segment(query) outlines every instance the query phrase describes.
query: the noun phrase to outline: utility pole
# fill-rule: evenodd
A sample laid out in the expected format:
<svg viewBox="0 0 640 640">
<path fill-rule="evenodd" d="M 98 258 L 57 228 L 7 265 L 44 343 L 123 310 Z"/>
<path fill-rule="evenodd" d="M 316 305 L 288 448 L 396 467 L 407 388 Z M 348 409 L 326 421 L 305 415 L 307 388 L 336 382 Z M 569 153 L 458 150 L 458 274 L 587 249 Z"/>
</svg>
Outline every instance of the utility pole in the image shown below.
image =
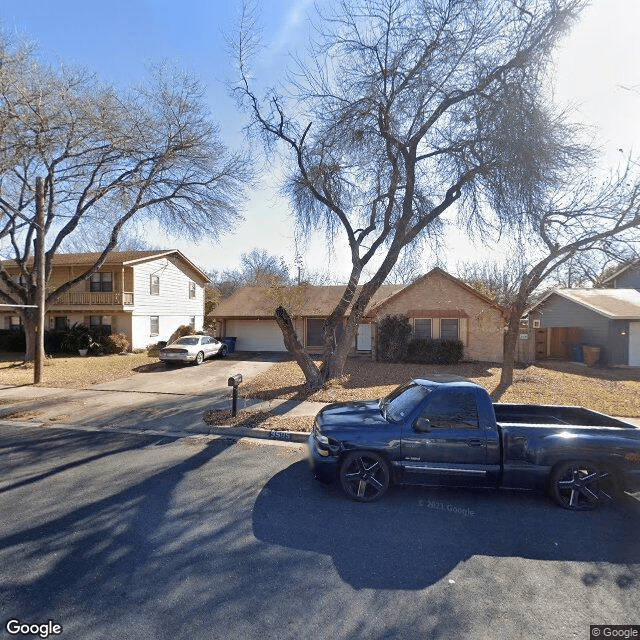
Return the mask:
<svg viewBox="0 0 640 640">
<path fill-rule="evenodd" d="M 36 339 L 34 359 L 34 384 L 41 383 L 44 361 L 45 301 L 46 297 L 45 284 L 45 226 L 44 207 L 45 203 L 43 178 L 36 176 L 36 218 L 35 222 L 36 228 L 35 250 L 36 288 L 37 317 L 36 328 Z"/>
</svg>

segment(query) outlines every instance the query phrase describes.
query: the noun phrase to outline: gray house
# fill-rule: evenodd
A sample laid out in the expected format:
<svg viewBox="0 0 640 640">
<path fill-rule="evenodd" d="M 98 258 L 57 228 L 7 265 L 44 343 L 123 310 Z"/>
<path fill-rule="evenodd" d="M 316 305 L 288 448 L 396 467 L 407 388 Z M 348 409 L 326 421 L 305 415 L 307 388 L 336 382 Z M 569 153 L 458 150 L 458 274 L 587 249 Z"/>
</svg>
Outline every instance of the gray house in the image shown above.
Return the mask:
<svg viewBox="0 0 640 640">
<path fill-rule="evenodd" d="M 603 286 L 607 288 L 628 289 L 635 289 L 640 291 L 640 263 L 632 263 L 624 266 L 616 271 L 603 282 Z"/>
<path fill-rule="evenodd" d="M 558 289 L 548 295 L 529 312 L 529 337 L 534 339 L 535 359 L 553 358 L 579 360 L 593 358 L 588 364 L 597 363 L 612 366 L 640 366 L 640 290 L 627 286 L 632 282 L 640 283 L 640 270 L 633 276 L 634 267 L 626 267 L 627 274 L 620 272 L 610 278 L 616 288 L 588 289 Z M 581 349 L 585 345 L 593 349 Z M 625 284 L 625 288 L 618 287 Z"/>
</svg>

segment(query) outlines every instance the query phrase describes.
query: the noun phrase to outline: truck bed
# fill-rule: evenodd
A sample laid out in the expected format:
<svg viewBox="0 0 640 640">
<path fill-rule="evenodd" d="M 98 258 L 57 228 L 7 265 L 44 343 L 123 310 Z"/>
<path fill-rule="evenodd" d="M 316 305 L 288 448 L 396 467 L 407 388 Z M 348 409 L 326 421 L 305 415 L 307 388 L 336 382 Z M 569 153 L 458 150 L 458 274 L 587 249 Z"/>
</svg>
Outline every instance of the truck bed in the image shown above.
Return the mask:
<svg viewBox="0 0 640 640">
<path fill-rule="evenodd" d="M 624 429 L 638 429 L 638 427 L 626 422 L 598 412 L 581 407 L 546 405 L 528 405 L 501 403 L 493 403 L 497 423 L 507 424 L 540 425 L 562 425 L 608 427 Z"/>
</svg>

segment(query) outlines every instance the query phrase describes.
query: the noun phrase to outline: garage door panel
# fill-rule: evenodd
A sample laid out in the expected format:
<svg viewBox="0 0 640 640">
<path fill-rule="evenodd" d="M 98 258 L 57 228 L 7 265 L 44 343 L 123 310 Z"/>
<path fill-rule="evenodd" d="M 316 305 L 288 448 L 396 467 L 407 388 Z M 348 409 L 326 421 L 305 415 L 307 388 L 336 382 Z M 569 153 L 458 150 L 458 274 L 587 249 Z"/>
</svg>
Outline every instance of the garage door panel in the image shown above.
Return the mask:
<svg viewBox="0 0 640 640">
<path fill-rule="evenodd" d="M 227 320 L 226 325 L 226 336 L 236 336 L 236 350 L 241 351 L 274 351 L 281 352 L 286 351 L 283 340 L 282 333 L 275 320 Z"/>
</svg>

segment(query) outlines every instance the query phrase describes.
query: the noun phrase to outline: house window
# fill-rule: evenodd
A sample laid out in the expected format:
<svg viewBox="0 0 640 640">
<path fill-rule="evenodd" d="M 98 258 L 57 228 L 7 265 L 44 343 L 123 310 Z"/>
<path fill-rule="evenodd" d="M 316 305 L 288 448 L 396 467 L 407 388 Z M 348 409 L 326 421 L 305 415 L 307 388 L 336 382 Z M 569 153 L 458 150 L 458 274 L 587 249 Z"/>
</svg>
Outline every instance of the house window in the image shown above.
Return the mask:
<svg viewBox="0 0 640 640">
<path fill-rule="evenodd" d="M 160 277 L 157 275 L 150 275 L 150 295 L 159 295 L 160 291 Z"/>
<path fill-rule="evenodd" d="M 414 337 L 417 339 L 423 339 L 430 340 L 432 337 L 432 318 L 416 318 L 414 321 Z"/>
<path fill-rule="evenodd" d="M 91 275 L 90 280 L 90 292 L 109 292 L 113 291 L 113 286 L 112 273 L 108 272 L 103 273 L 99 272 Z"/>
<path fill-rule="evenodd" d="M 9 327 L 8 325 L 9 330 L 14 331 L 19 331 L 21 328 L 21 324 L 20 317 L 18 316 L 10 316 L 8 319 L 9 323 Z"/>
<path fill-rule="evenodd" d="M 324 319 L 307 319 L 306 334 L 306 347 L 318 347 L 323 345 L 323 328 L 325 321 Z"/>
<path fill-rule="evenodd" d="M 150 334 L 151 336 L 155 336 L 159 335 L 159 316 L 150 316 Z"/>
<path fill-rule="evenodd" d="M 440 324 L 440 340 L 459 340 L 459 319 L 441 319 Z"/>
<path fill-rule="evenodd" d="M 196 318 L 195 317 L 190 317 L 189 325 L 191 329 L 195 331 Z"/>
<path fill-rule="evenodd" d="M 189 298 L 192 299 L 196 298 L 196 283 L 190 280 L 189 285 L 189 290 L 188 288 L 189 294 Z"/>
<path fill-rule="evenodd" d="M 102 334 L 106 336 L 111 334 L 111 316 L 93 315 L 89 317 L 89 325 L 92 330 L 99 330 Z"/>
<path fill-rule="evenodd" d="M 54 316 L 54 331 L 64 331 L 69 328 L 68 318 L 65 316 Z"/>
</svg>

